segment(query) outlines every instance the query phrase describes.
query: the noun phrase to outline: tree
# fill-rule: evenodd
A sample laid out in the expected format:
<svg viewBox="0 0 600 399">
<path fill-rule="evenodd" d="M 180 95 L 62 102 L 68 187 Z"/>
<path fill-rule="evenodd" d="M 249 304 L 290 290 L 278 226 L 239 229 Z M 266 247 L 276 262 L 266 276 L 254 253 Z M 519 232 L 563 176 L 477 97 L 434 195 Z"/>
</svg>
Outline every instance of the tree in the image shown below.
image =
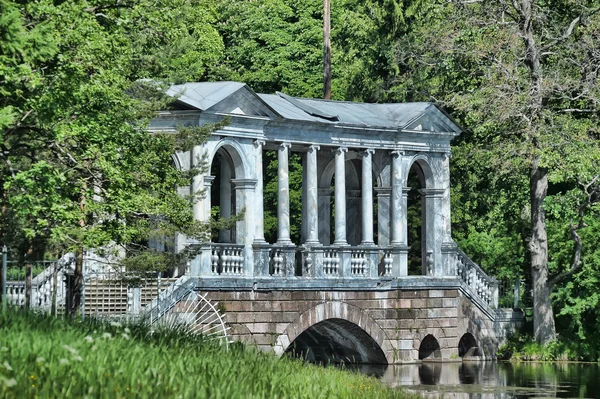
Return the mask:
<svg viewBox="0 0 600 399">
<path fill-rule="evenodd" d="M 207 64 L 215 62 L 222 49 L 221 39 L 212 26 L 213 13 L 209 3 L 183 0 L 125 2 L 101 1 L 92 4 L 73 0 L 58 3 L 42 0 L 24 4 L 5 0 L 0 0 L 2 9 L 0 24 L 0 76 L 2 95 L 0 101 L 0 126 L 3 138 L 1 176 L 3 192 L 2 239 L 15 249 L 19 240 L 31 249 L 32 243 L 41 241 L 58 255 L 70 250 L 76 252 L 75 283 L 74 292 L 78 295 L 82 282 L 83 251 L 88 248 L 112 248 L 126 253 L 125 264 L 130 267 L 163 267 L 175 260 L 167 255 L 147 251 L 147 242 L 153 234 L 162 236 L 175 230 L 200 236 L 206 232 L 205 228 L 193 222 L 188 198 L 179 197 L 173 188 L 179 184 L 187 184 L 189 177 L 178 172 L 170 165 L 173 151 L 207 136 L 208 129 L 183 129 L 179 136 L 149 135 L 145 129 L 146 123 L 156 110 L 167 105 L 159 90 L 170 82 L 201 80 Z M 9 235 L 9 226 L 18 226 L 23 230 L 19 237 Z M 77 295 L 72 303 L 77 310 L 79 299 Z"/>
<path fill-rule="evenodd" d="M 582 265 L 576 261 L 560 270 L 550 269 L 545 206 L 551 201 L 547 196 L 579 185 L 583 187 L 591 183 L 599 168 L 600 153 L 597 120 L 600 97 L 597 66 L 600 60 L 596 45 L 600 32 L 597 3 L 592 1 L 562 1 L 538 2 L 533 0 L 507 1 L 492 1 L 482 0 L 437 4 L 428 21 L 398 43 L 397 58 L 409 78 L 400 84 L 398 91 L 440 100 L 460 115 L 478 152 L 483 153 L 496 175 L 513 181 L 515 174 L 528 177 L 529 231 L 527 241 L 534 295 L 534 334 L 539 343 L 546 343 L 556 337 L 551 297 L 554 286 L 573 275 Z M 577 224 L 572 235 L 575 259 L 579 250 L 577 231 L 585 226 Z M 516 185 L 511 191 L 524 190 L 523 185 Z"/>
</svg>

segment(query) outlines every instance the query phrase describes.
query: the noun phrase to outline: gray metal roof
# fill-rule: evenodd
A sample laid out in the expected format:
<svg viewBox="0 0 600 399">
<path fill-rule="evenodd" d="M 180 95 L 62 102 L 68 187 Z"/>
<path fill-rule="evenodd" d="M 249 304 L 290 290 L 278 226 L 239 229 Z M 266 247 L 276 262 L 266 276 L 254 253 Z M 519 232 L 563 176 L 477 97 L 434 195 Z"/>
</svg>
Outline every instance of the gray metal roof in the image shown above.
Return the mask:
<svg viewBox="0 0 600 399">
<path fill-rule="evenodd" d="M 360 127 L 376 127 L 397 129 L 460 133 L 461 129 L 454 121 L 434 104 L 425 102 L 382 104 L 363 103 L 291 97 L 282 93 L 272 94 L 256 94 L 241 82 L 212 82 L 190 83 L 172 86 L 166 93 L 177 98 L 176 102 L 183 106 L 204 111 L 212 109 L 223 112 L 223 105 L 235 104 L 237 95 L 242 105 L 241 88 L 255 96 L 257 105 L 267 106 L 281 118 L 292 120 L 348 125 Z M 232 108 L 229 112 L 240 114 L 239 110 Z"/>
<path fill-rule="evenodd" d="M 227 81 L 222 82 L 205 82 L 187 83 L 179 85 L 173 85 L 167 90 L 166 94 L 173 97 L 176 97 L 178 102 L 200 110 L 205 110 L 225 99 L 246 85 L 243 83 Z"/>
</svg>

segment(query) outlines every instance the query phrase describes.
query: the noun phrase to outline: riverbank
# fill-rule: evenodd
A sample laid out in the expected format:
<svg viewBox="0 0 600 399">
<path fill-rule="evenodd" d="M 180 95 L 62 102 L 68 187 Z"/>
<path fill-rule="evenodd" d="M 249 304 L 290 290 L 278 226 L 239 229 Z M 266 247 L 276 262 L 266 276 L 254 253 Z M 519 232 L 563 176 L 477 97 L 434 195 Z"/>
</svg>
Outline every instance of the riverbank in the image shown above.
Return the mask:
<svg viewBox="0 0 600 399">
<path fill-rule="evenodd" d="M 231 345 L 227 348 L 216 343 L 203 341 L 200 337 L 167 331 L 152 334 L 146 326 L 111 324 L 88 321 L 84 322 L 60 319 L 19 311 L 9 310 L 0 314 L 0 397 L 5 398 L 176 398 L 352 398 L 361 397 L 384 398 L 411 398 L 410 394 L 385 387 L 376 379 L 331 368 L 322 368 L 294 359 L 279 359 L 239 344 Z"/>
</svg>

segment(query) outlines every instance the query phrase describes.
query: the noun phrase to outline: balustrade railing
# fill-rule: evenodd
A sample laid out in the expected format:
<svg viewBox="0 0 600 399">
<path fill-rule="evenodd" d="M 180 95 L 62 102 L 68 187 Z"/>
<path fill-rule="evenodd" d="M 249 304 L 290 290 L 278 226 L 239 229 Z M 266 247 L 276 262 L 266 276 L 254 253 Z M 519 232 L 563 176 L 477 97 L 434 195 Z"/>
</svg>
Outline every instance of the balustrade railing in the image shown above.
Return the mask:
<svg viewBox="0 0 600 399">
<path fill-rule="evenodd" d="M 67 295 L 67 283 L 65 280 L 65 272 L 72 260 L 68 255 L 59 260 L 53 261 L 35 262 L 31 267 L 37 269 L 41 266 L 43 269 L 31 279 L 30 298 L 30 307 L 46 311 L 55 310 L 59 307 L 64 306 L 64 302 Z M 11 266 L 9 262 L 9 269 L 10 271 L 6 284 L 7 295 L 6 299 L 9 304 L 17 306 L 24 306 L 27 301 L 27 289 L 25 279 L 25 266 L 21 265 L 17 266 Z"/>
<path fill-rule="evenodd" d="M 469 286 L 472 292 L 480 299 L 489 306 L 496 309 L 498 305 L 498 285 L 496 280 L 488 275 L 461 250 L 457 248 L 457 277 Z"/>
<path fill-rule="evenodd" d="M 341 262 L 339 250 L 336 248 L 323 248 L 323 256 L 322 267 L 323 275 L 327 277 L 336 277 L 340 275 L 340 266 Z"/>
<path fill-rule="evenodd" d="M 366 253 L 364 250 L 352 250 L 351 255 L 351 275 L 354 277 L 361 277 L 368 276 L 367 262 Z"/>
<path fill-rule="evenodd" d="M 381 267 L 381 271 L 379 274 L 386 277 L 392 277 L 393 254 L 392 253 L 391 249 L 385 249 L 381 250 L 381 262 L 380 260 Z"/>
<path fill-rule="evenodd" d="M 244 245 L 212 243 L 210 244 L 211 256 L 211 275 L 234 276 L 240 276 L 244 274 Z"/>
</svg>

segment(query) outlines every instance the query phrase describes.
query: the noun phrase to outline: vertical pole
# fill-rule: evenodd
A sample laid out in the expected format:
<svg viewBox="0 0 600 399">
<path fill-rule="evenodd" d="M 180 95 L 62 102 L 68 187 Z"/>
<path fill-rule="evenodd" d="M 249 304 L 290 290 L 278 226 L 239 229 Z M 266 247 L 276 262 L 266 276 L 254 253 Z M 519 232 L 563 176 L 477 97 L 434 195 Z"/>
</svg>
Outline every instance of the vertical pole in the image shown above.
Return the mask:
<svg viewBox="0 0 600 399">
<path fill-rule="evenodd" d="M 328 100 L 331 99 L 331 54 L 330 31 L 330 0 L 324 0 L 324 23 L 323 27 L 324 35 L 324 98 Z"/>
<path fill-rule="evenodd" d="M 2 303 L 2 308 L 3 312 L 6 308 L 7 302 L 6 294 L 7 296 L 7 249 L 6 245 L 3 245 L 2 250 L 2 298 L 1 296 Z"/>
<path fill-rule="evenodd" d="M 51 314 L 56 317 L 57 315 L 57 309 L 56 305 L 57 297 L 57 286 L 58 288 L 57 279 L 57 270 L 58 260 L 56 260 L 53 264 L 52 281 Z"/>
</svg>

